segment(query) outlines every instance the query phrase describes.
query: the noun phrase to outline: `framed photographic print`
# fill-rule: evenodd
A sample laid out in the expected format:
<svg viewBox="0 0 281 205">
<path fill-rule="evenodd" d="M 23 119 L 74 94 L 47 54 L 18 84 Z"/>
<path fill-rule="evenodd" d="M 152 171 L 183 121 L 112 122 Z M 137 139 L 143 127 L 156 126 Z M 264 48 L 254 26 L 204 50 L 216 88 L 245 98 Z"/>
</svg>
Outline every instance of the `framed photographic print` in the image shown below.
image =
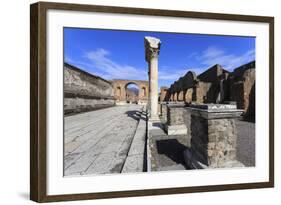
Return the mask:
<svg viewBox="0 0 281 205">
<path fill-rule="evenodd" d="M 31 92 L 30 185 L 31 201 L 44 202 L 184 193 L 274 187 L 274 17 L 272 17 L 134 8 L 40 2 L 31 5 L 30 32 Z"/>
</svg>

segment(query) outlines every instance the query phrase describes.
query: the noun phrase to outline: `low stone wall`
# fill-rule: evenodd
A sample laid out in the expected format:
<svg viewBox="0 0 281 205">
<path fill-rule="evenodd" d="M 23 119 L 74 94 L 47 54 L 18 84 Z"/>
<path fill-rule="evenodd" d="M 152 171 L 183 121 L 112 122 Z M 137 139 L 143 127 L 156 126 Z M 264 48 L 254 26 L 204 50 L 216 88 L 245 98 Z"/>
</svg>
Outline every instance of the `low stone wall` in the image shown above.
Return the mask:
<svg viewBox="0 0 281 205">
<path fill-rule="evenodd" d="M 64 101 L 64 113 L 67 114 L 84 112 L 94 110 L 110 107 L 114 106 L 115 104 L 115 100 L 113 99 L 94 99 L 76 98 L 65 98 Z"/>
<path fill-rule="evenodd" d="M 112 83 L 100 77 L 95 76 L 66 63 L 64 65 L 64 114 L 76 113 L 93 110 L 114 106 L 115 104 L 113 89 Z"/>
</svg>

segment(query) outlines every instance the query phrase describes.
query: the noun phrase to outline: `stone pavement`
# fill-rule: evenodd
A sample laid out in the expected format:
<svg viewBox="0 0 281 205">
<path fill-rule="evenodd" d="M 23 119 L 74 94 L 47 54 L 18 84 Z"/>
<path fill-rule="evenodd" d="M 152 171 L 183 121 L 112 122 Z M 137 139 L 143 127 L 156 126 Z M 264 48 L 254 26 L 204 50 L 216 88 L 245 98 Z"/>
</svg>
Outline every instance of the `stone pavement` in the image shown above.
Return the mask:
<svg viewBox="0 0 281 205">
<path fill-rule="evenodd" d="M 244 165 L 248 167 L 255 166 L 255 123 L 241 120 L 236 120 L 237 132 L 238 132 L 237 145 L 237 159 L 244 164 Z"/>
<path fill-rule="evenodd" d="M 138 133 L 138 139 L 134 140 L 140 117 L 142 112 L 143 106 L 130 104 L 132 105 L 117 106 L 100 110 L 65 117 L 64 138 L 64 176 L 76 175 L 95 174 L 121 173 L 129 153 L 131 149 L 130 160 L 134 159 L 132 156 L 135 149 L 131 148 L 132 143 L 139 147 L 135 152 L 137 151 L 137 157 L 141 158 L 141 146 L 144 148 L 145 139 L 141 137 L 145 136 L 145 124 L 141 123 L 141 127 Z M 134 165 L 137 171 L 144 171 L 135 165 Z M 143 164 L 143 159 L 138 159 L 142 162 Z M 142 165 L 138 160 L 137 163 Z M 142 115 L 142 119 L 146 116 Z M 130 167 L 126 165 L 126 169 Z"/>
</svg>

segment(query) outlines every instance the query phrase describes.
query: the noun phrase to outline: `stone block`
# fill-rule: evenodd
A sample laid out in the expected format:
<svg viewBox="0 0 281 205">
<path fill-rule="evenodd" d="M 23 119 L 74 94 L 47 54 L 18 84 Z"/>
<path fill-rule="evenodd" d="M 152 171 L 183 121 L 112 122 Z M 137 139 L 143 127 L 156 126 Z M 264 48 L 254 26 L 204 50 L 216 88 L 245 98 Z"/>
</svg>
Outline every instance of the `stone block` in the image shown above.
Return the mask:
<svg viewBox="0 0 281 205">
<path fill-rule="evenodd" d="M 185 108 L 185 104 L 181 103 L 182 104 L 168 104 L 167 107 L 167 124 L 170 125 L 180 125 L 184 124 L 184 112 L 186 112 Z"/>
<path fill-rule="evenodd" d="M 172 126 L 166 125 L 165 128 L 167 132 L 168 135 L 186 135 L 187 133 L 187 127 L 184 125 L 170 125 Z"/>
<path fill-rule="evenodd" d="M 167 121 L 167 104 L 169 103 L 166 102 L 164 102 L 160 104 L 161 119 L 161 120 L 164 125 Z"/>
<path fill-rule="evenodd" d="M 165 120 L 165 129 L 168 135 L 185 135 L 188 133 L 188 129 L 184 122 L 185 121 L 184 117 L 184 113 L 188 111 L 185 110 L 185 103 L 170 103 L 166 104 L 164 109 L 166 114 L 163 119 Z M 166 115 L 166 119 L 165 117 Z"/>
<path fill-rule="evenodd" d="M 200 104 L 196 105 L 191 105 L 185 109 L 189 112 L 186 112 L 187 117 L 190 118 L 190 124 L 186 124 L 186 126 L 190 126 L 191 144 L 191 148 L 185 154 L 185 158 L 191 157 L 194 159 L 186 159 L 187 163 L 192 167 L 199 167 L 203 168 L 205 166 L 198 166 L 203 164 L 207 167 L 213 168 L 217 168 L 228 167 L 231 165 L 241 165 L 241 163 L 234 162 L 236 159 L 236 155 L 237 133 L 234 118 L 238 117 L 242 114 L 241 110 L 236 109 L 236 105 L 228 104 Z M 229 162 L 233 161 L 233 163 Z"/>
</svg>

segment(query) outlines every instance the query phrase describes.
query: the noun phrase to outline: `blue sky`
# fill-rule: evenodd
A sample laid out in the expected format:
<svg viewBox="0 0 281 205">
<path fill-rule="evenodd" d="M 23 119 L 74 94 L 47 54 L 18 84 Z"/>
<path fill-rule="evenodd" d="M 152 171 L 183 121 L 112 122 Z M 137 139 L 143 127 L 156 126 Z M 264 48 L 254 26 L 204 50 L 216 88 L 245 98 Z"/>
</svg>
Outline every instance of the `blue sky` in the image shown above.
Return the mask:
<svg viewBox="0 0 281 205">
<path fill-rule="evenodd" d="M 74 28 L 64 28 L 64 57 L 66 62 L 78 67 L 88 72 L 102 77 L 108 80 L 117 79 L 148 80 L 147 69 L 147 64 L 145 60 L 144 43 L 144 37 L 149 36 L 158 37 L 161 41 L 161 46 L 159 58 L 159 86 L 169 86 L 180 77 L 184 75 L 187 71 L 192 70 L 198 74 L 215 64 L 220 64 L 227 70 L 231 71 L 235 68 L 250 61 L 255 60 L 255 37 L 249 37 L 227 36 L 210 35 L 149 32 L 120 31 L 112 30 L 84 29 Z"/>
</svg>

